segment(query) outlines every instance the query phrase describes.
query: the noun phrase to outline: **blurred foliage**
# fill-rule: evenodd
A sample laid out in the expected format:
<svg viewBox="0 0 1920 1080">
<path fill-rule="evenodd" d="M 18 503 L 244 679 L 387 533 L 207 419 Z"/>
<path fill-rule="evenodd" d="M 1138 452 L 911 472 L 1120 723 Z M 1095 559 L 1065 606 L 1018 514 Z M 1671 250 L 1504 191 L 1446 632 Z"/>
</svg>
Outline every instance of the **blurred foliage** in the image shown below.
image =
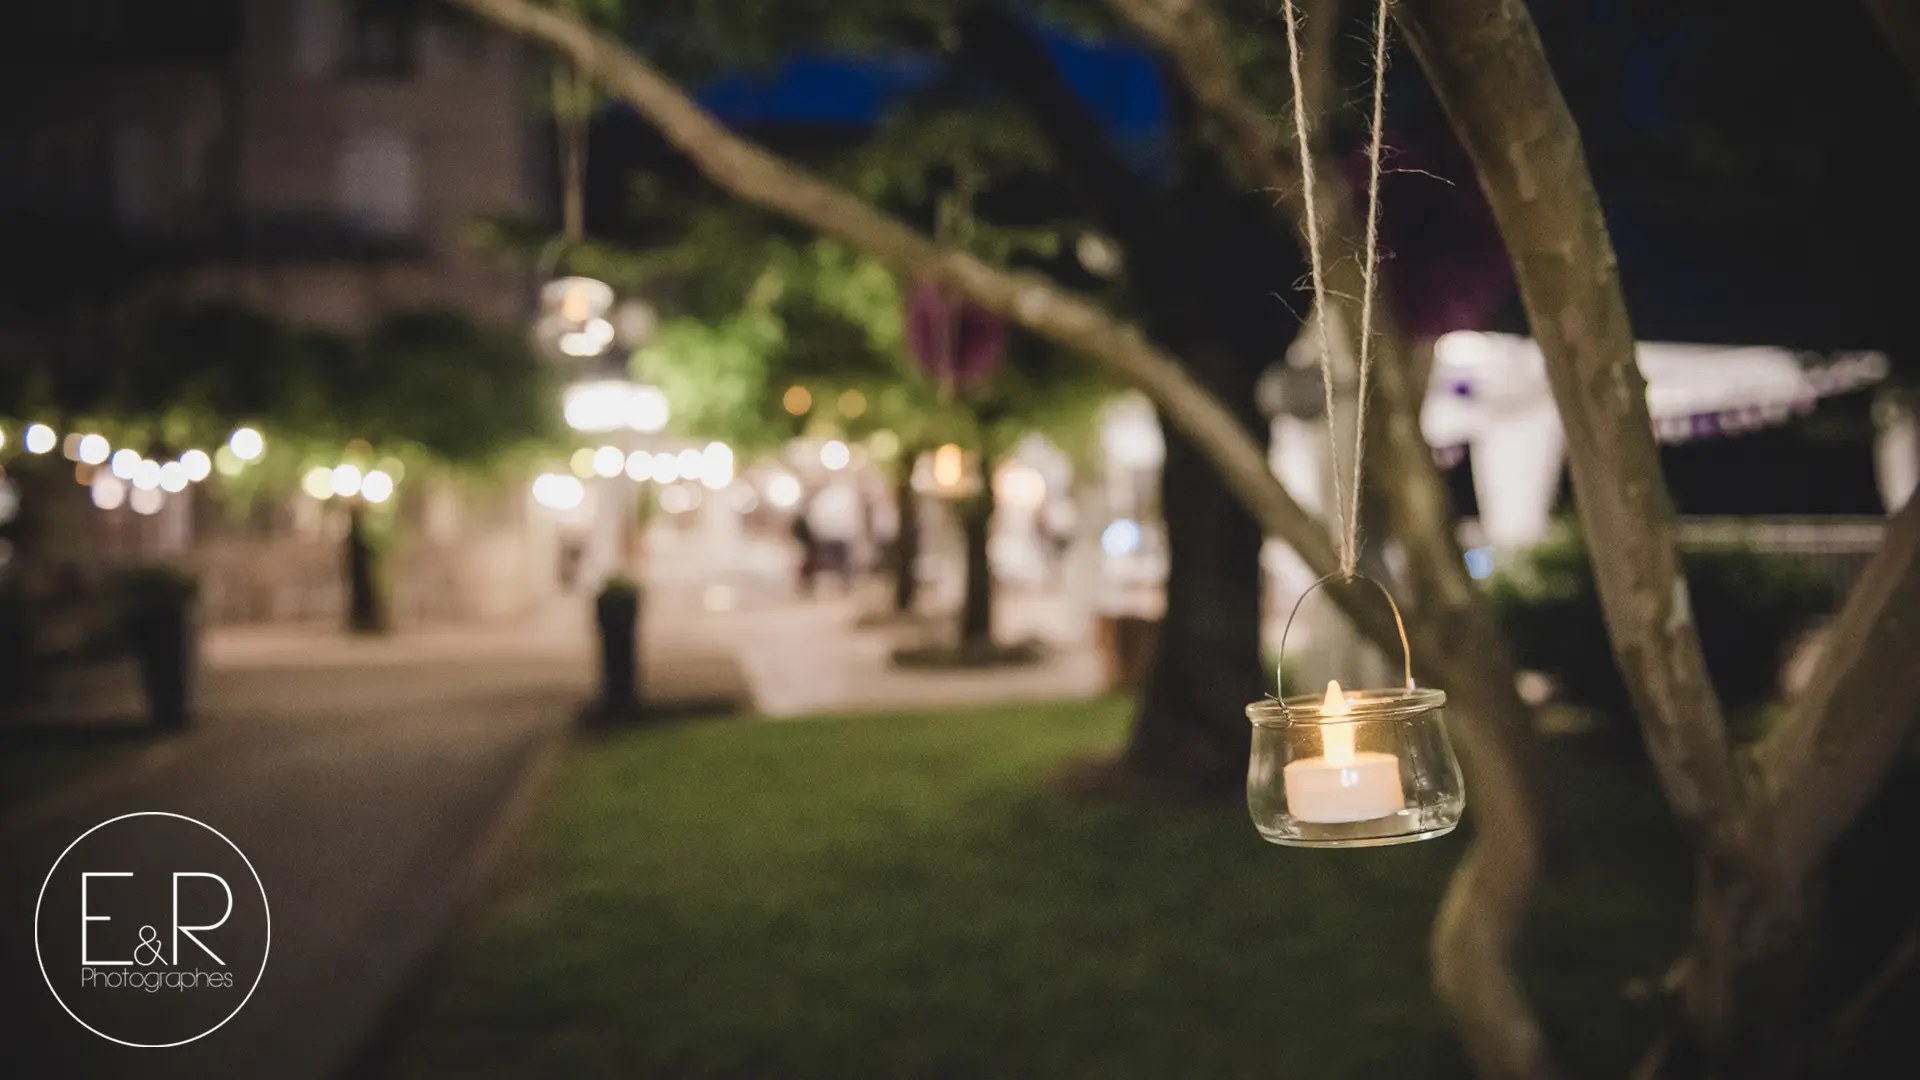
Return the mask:
<svg viewBox="0 0 1920 1080">
<path fill-rule="evenodd" d="M 260 492 L 288 490 L 314 465 L 398 463 L 401 472 L 442 467 L 481 472 L 521 453 L 539 451 L 560 439 L 557 374 L 518 335 L 479 324 L 463 313 L 419 310 L 389 315 L 360 340 L 325 331 L 296 329 L 248 307 L 208 304 L 159 311 L 128 335 L 110 380 L 85 397 L 57 396 L 46 378 L 21 380 L 20 419 L 41 419 L 63 430 L 98 431 L 113 444 L 166 460 L 194 446 L 211 453 L 240 425 L 256 426 L 266 437 L 268 453 L 238 475 L 218 480 L 238 511 Z"/>
<path fill-rule="evenodd" d="M 1740 548 L 1715 548 L 1682 552 L 1692 614 L 1700 631 L 1708 672 L 1723 703 L 1735 711 L 1762 704 L 1778 694 L 1780 670 L 1793 643 L 1837 603 L 1832 583 L 1816 568 L 1794 559 Z M 1560 537 L 1533 547 L 1518 566 L 1498 572 L 1491 582 L 1491 595 L 1501 624 L 1521 666 L 1551 676 L 1564 699 L 1596 710 L 1617 723 L 1632 725 L 1632 706 L 1610 649 L 1590 561 L 1577 530 L 1565 529 Z"/>
</svg>

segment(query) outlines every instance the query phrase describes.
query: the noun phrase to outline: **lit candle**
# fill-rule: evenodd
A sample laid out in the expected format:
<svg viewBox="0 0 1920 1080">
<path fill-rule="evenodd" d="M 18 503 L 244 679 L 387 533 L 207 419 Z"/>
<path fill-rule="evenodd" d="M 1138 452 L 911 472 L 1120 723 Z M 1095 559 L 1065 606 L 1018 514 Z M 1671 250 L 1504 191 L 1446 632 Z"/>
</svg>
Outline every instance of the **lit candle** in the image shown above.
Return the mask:
<svg viewBox="0 0 1920 1080">
<path fill-rule="evenodd" d="M 1366 821 L 1396 813 L 1406 806 L 1398 760 L 1394 754 L 1355 750 L 1355 724 L 1334 719 L 1349 715 L 1352 710 L 1337 681 L 1329 682 L 1321 713 L 1322 756 L 1295 760 L 1284 767 L 1284 785 L 1289 812 L 1301 822 L 1334 823 Z"/>
</svg>

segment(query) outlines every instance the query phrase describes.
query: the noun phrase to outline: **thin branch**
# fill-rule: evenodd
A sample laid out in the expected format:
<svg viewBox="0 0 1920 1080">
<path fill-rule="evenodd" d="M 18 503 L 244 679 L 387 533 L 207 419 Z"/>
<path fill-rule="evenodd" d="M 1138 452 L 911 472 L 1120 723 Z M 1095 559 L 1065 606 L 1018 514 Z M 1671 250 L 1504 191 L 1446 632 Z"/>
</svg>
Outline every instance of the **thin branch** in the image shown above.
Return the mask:
<svg viewBox="0 0 1920 1080">
<path fill-rule="evenodd" d="M 940 281 L 1020 326 L 1106 365 L 1118 376 L 1146 393 L 1208 458 L 1267 533 L 1288 542 L 1316 573 L 1331 572 L 1338 560 L 1325 528 L 1298 506 L 1273 475 L 1265 457 L 1227 409 L 1195 383 L 1172 356 L 1150 342 L 1139 328 L 1117 319 L 1092 302 L 1035 273 L 1000 269 L 960 251 L 942 248 L 897 219 L 727 129 L 693 102 L 686 92 L 616 38 L 597 32 L 575 17 L 527 0 L 450 0 L 493 23 L 569 56 L 589 78 L 639 111 L 710 180 L 743 200 L 833 236 L 913 277 Z M 1349 590 L 1334 598 L 1363 631 L 1381 641 L 1394 633 L 1387 616 Z"/>
<path fill-rule="evenodd" d="M 1782 724 L 1756 749 L 1754 763 L 1766 795 L 1783 873 L 1803 873 L 1818 865 L 1830 845 L 1877 793 L 1920 712 L 1920 574 L 1920 499 L 1911 499 L 1889 526 L 1880 548 L 1827 631 L 1821 655 L 1807 685 Z"/>
</svg>

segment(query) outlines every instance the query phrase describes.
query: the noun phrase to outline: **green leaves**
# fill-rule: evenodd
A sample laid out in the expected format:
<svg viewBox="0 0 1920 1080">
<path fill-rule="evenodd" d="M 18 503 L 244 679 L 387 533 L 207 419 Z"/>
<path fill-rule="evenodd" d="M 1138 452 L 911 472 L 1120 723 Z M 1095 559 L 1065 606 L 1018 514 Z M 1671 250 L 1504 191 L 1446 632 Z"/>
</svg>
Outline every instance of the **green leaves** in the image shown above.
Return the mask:
<svg viewBox="0 0 1920 1080">
<path fill-rule="evenodd" d="M 559 388 L 554 374 L 516 334 L 482 325 L 455 311 L 420 311 L 390 315 L 360 341 L 326 331 L 296 331 L 259 312 L 230 305 L 206 305 L 163 312 L 140 335 L 100 411 L 117 419 L 120 429 L 145 429 L 169 444 L 217 445 L 236 424 L 260 424 L 275 445 L 315 444 L 337 450 L 352 440 L 363 440 L 380 453 L 405 452 L 464 467 L 480 464 L 523 443 L 558 437 Z"/>
</svg>

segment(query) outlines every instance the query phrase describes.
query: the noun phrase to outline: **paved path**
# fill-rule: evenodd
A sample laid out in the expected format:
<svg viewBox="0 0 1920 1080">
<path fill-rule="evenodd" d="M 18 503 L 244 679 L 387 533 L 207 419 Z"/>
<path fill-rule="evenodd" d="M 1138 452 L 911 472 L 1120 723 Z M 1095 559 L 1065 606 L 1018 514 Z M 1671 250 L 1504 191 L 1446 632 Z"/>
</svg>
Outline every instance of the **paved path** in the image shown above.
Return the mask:
<svg viewBox="0 0 1920 1080">
<path fill-rule="evenodd" d="M 416 966 L 439 939 L 510 809 L 591 687 L 579 642 L 529 642 L 523 635 L 477 632 L 416 632 L 380 646 L 301 631 L 218 635 L 210 642 L 203 724 L 0 821 L 0 1071 L 10 1077 L 257 1077 L 293 1080 L 339 1076 Z M 140 810 L 166 810 L 197 818 L 227 834 L 253 860 L 273 908 L 274 948 L 258 992 L 229 1024 L 208 1038 L 175 1050 L 137 1050 L 115 1046 L 88 1033 L 62 1012 L 42 981 L 32 945 L 32 910 L 47 869 L 70 841 L 101 820 Z M 669 649 L 653 657 L 662 687 L 699 695 L 738 681 L 730 662 L 699 651 Z"/>
<path fill-rule="evenodd" d="M 952 618 L 929 620 L 917 626 L 860 626 L 862 613 L 884 609 L 876 595 L 785 602 L 737 612 L 703 614 L 698 620 L 700 637 L 712 647 L 731 649 L 744 671 L 760 713 L 777 718 L 901 708 L 922 708 L 1084 696 L 1101 692 L 1103 677 L 1099 659 L 1084 627 L 1075 625 L 1064 599 L 1050 594 L 1023 595 L 1009 592 L 999 601 L 996 628 L 999 641 L 1011 643 L 1037 637 L 1048 645 L 1048 658 L 1037 664 L 974 670 L 900 669 L 889 661 L 894 648 L 945 631 Z"/>
</svg>

